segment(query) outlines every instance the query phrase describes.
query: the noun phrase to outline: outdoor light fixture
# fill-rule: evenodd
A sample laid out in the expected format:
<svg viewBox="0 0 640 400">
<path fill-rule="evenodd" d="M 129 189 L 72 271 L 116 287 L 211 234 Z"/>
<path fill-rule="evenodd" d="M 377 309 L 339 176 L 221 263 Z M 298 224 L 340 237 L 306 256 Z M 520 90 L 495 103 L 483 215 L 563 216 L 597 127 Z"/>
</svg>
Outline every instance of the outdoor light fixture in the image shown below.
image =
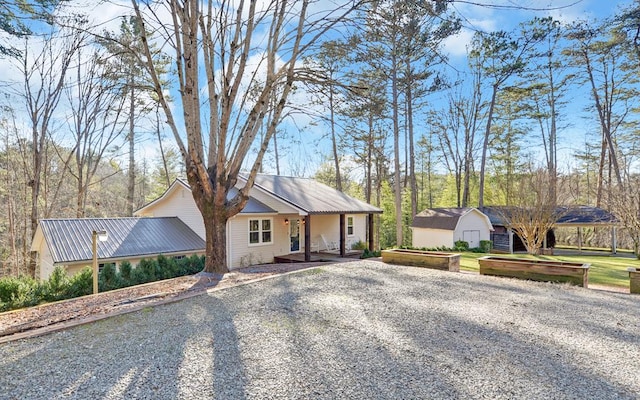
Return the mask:
<svg viewBox="0 0 640 400">
<path fill-rule="evenodd" d="M 92 243 L 93 263 L 92 268 L 93 266 L 93 294 L 98 294 L 98 270 L 97 249 L 97 241 L 103 242 L 108 239 L 108 234 L 105 230 L 97 231 L 94 230 L 92 233 Z"/>
<path fill-rule="evenodd" d="M 289 225 L 289 219 L 285 219 L 284 221 L 285 225 Z"/>
</svg>

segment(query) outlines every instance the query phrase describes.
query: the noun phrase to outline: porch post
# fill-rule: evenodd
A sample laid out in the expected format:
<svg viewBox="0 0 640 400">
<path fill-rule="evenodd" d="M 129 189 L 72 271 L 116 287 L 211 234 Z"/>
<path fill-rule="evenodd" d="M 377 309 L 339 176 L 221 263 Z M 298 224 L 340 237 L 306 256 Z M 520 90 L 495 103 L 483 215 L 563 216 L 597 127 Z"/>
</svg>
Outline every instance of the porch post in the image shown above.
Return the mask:
<svg viewBox="0 0 640 400">
<path fill-rule="evenodd" d="M 369 232 L 368 241 L 368 245 L 369 251 L 373 251 L 374 249 L 374 214 L 368 214 L 368 234 Z"/>
<path fill-rule="evenodd" d="M 305 247 L 305 251 L 304 256 L 305 262 L 307 262 L 311 261 L 311 238 L 310 231 L 311 233 L 310 220 L 310 216 L 308 213 L 304 218 L 304 224 L 305 226 L 304 231 Z"/>
<path fill-rule="evenodd" d="M 513 244 L 514 244 L 513 235 L 514 235 L 512 230 L 510 229 L 512 228 L 508 228 L 509 244 L 509 253 L 512 254 L 514 253 Z"/>
<path fill-rule="evenodd" d="M 345 214 L 340 214 L 339 218 L 340 232 L 340 245 L 339 243 L 340 251 L 340 256 L 344 258 L 346 253 L 345 248 L 346 235 L 345 222 Z"/>
<path fill-rule="evenodd" d="M 577 228 L 578 244 L 578 248 L 581 253 L 582 249 L 582 227 L 578 226 Z"/>
</svg>

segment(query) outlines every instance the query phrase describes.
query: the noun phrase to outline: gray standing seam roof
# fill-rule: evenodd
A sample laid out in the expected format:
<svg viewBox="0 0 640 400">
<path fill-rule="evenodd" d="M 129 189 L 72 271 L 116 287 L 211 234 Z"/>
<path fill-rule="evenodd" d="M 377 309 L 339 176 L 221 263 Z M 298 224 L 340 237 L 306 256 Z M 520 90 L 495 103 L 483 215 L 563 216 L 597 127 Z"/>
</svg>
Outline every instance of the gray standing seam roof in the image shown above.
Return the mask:
<svg viewBox="0 0 640 400">
<path fill-rule="evenodd" d="M 57 263 L 84 261 L 92 259 L 92 231 L 106 230 L 109 238 L 104 242 L 98 242 L 98 258 L 103 259 L 145 256 L 156 256 L 160 254 L 175 253 L 204 250 L 205 246 L 205 241 L 177 217 L 159 217 L 157 218 L 94 218 L 72 219 L 46 219 L 39 221 L 42 232 L 51 252 L 53 261 Z"/>
<path fill-rule="evenodd" d="M 321 183 L 309 178 L 290 177 L 258 174 L 255 179 L 255 186 L 261 188 L 284 201 L 311 214 L 336 214 L 349 213 L 353 214 L 362 213 L 382 213 L 382 210 L 363 201 L 359 200 Z"/>
</svg>

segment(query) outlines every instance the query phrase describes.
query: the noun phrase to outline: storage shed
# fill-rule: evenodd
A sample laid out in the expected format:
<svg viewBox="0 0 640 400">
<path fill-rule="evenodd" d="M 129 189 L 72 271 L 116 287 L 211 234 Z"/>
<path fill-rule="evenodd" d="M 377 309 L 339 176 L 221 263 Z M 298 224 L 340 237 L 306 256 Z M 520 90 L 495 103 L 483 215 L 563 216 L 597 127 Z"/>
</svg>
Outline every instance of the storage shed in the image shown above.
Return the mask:
<svg viewBox="0 0 640 400">
<path fill-rule="evenodd" d="M 460 208 L 439 208 L 427 209 L 416 215 L 411 226 L 413 247 L 420 248 L 454 247 L 455 242 L 461 240 L 467 242 L 470 248 L 480 247 L 480 240 L 490 240 L 490 232 L 493 231 L 493 227 L 488 217 L 476 208 L 464 207 Z"/>
</svg>

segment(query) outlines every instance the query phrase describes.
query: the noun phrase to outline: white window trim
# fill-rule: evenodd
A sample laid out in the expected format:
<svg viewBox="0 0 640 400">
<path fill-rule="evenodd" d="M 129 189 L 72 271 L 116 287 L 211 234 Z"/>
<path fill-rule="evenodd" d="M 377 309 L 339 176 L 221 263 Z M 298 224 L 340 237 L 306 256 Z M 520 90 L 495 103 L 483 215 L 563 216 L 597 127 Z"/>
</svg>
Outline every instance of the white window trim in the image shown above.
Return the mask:
<svg viewBox="0 0 640 400">
<path fill-rule="evenodd" d="M 247 222 L 248 231 L 247 232 L 247 239 L 249 247 L 253 247 L 273 245 L 274 241 L 274 229 L 273 218 L 249 218 Z M 270 227 L 271 229 L 267 232 L 271 232 L 271 242 L 262 242 L 263 233 L 268 231 L 263 231 L 262 227 L 262 223 L 265 219 L 270 221 Z M 252 232 L 250 229 L 251 221 L 257 221 L 258 221 L 258 243 L 251 243 L 250 236 Z"/>
<path fill-rule="evenodd" d="M 354 237 L 355 235 L 355 217 L 353 216 L 347 216 L 346 219 L 346 227 L 347 237 Z M 352 225 L 351 223 L 352 232 L 351 234 L 347 233 L 349 232 L 349 221 L 350 217 L 351 219 Z"/>
</svg>

